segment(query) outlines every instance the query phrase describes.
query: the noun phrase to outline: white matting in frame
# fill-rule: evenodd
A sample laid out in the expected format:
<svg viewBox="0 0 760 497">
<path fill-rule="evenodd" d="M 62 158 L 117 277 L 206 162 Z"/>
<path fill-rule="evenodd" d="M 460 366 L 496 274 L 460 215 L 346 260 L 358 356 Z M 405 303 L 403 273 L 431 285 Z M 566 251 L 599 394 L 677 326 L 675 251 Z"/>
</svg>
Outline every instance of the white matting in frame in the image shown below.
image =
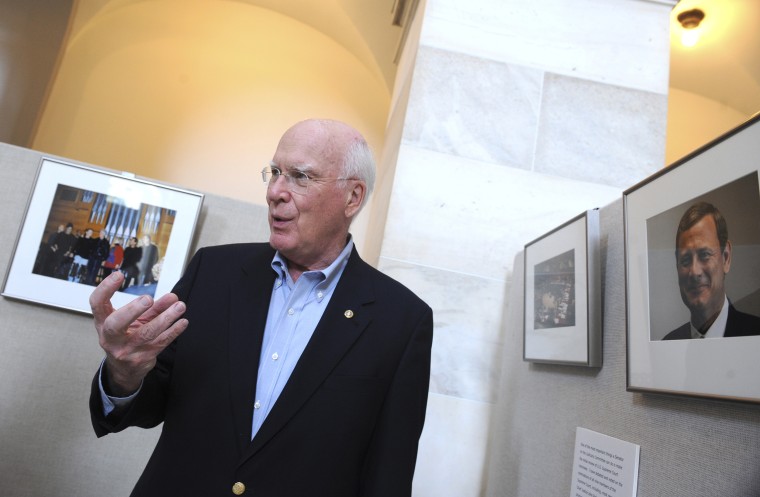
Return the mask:
<svg viewBox="0 0 760 497">
<path fill-rule="evenodd" d="M 726 336 L 717 338 L 671 339 L 679 329 L 687 329 L 692 316 L 682 298 L 676 261 L 676 233 L 681 216 L 695 203 L 704 202 L 714 205 L 726 220 L 731 250 L 729 271 L 724 275 L 709 278 L 711 282 L 724 281 L 725 294 L 732 306 L 745 314 L 760 315 L 760 189 L 758 185 L 758 168 L 760 164 L 760 114 L 655 175 L 624 192 L 627 338 L 627 390 L 753 402 L 760 402 L 760 328 L 745 329 L 740 332 L 751 336 L 729 336 L 730 324 L 726 326 Z"/>
<path fill-rule="evenodd" d="M 151 265 L 150 277 L 157 276 L 157 281 L 152 281 L 145 271 L 144 278 L 129 278 L 132 285 L 116 292 L 112 300 L 114 307 L 120 307 L 142 294 L 160 296 L 170 291 L 182 274 L 203 200 L 202 194 L 154 183 L 129 175 L 43 158 L 40 165 L 2 291 L 4 296 L 86 313 L 90 313 L 89 297 L 98 278 L 104 274 L 102 261 L 87 268 L 88 259 L 72 257 L 76 242 L 67 237 L 66 246 L 72 248 L 70 256 L 51 249 L 59 225 L 73 235 L 91 228 L 95 239 L 103 231 L 110 247 L 119 238 L 123 249 L 131 236 L 144 241 L 147 250 L 155 251 L 155 263 Z M 74 225 L 68 231 L 68 223 Z"/>
<path fill-rule="evenodd" d="M 601 334 L 599 236 L 599 214 L 597 208 L 583 213 L 525 246 L 524 339 L 524 361 L 598 367 L 602 365 Z"/>
</svg>

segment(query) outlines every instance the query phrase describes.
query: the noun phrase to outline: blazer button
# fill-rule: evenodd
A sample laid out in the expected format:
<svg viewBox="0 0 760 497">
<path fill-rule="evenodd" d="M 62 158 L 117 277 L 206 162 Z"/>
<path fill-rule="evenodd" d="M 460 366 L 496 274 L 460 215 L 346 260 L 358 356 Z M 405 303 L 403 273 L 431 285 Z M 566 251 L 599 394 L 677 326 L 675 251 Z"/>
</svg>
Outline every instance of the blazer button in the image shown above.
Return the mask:
<svg viewBox="0 0 760 497">
<path fill-rule="evenodd" d="M 233 484 L 232 489 L 232 493 L 236 495 L 242 495 L 245 491 L 245 485 L 241 482 L 237 482 Z"/>
</svg>

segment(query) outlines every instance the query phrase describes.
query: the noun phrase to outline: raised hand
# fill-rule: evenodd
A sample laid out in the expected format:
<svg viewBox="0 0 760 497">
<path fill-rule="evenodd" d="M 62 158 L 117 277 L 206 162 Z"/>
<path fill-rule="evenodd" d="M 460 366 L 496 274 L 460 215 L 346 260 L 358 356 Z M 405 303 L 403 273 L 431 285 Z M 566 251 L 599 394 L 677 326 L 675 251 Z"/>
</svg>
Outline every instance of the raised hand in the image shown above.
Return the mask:
<svg viewBox="0 0 760 497">
<path fill-rule="evenodd" d="M 144 377 L 155 367 L 157 355 L 187 328 L 188 323 L 187 319 L 181 318 L 186 308 L 184 303 L 179 301 L 177 296 L 171 293 L 165 295 L 155 301 L 145 294 L 119 309 L 114 309 L 110 300 L 121 285 L 124 277 L 121 272 L 115 271 L 101 282 L 91 295 L 89 300 L 100 344 L 106 354 L 104 386 L 109 395 L 123 397 L 137 391 Z"/>
</svg>

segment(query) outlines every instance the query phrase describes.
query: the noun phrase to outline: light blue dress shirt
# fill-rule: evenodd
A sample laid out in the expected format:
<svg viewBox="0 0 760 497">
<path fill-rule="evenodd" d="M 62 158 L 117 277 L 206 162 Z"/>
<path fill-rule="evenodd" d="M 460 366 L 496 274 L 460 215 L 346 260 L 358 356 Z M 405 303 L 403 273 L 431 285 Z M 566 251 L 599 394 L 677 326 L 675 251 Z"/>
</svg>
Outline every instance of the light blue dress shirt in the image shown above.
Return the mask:
<svg viewBox="0 0 760 497">
<path fill-rule="evenodd" d="M 251 438 L 257 433 L 285 386 L 321 318 L 348 261 L 354 242 L 351 239 L 335 261 L 326 269 L 303 272 L 295 283 L 287 271 L 287 261 L 277 252 L 272 262 L 272 268 L 278 274 L 273 290 L 265 328 L 259 365 L 253 416 Z"/>
</svg>

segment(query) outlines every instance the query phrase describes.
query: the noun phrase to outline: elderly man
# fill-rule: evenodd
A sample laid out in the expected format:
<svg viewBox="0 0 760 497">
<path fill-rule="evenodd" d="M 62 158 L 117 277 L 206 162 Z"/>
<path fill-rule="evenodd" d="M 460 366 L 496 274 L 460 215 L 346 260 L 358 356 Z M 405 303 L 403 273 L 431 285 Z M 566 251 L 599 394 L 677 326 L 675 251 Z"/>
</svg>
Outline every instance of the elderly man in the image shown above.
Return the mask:
<svg viewBox="0 0 760 497">
<path fill-rule="evenodd" d="M 270 165 L 264 169 L 271 234 L 269 244 L 241 244 L 200 249 L 172 293 L 154 301 L 145 295 L 115 311 L 108 300 L 122 283 L 120 273 L 114 273 L 93 292 L 90 300 L 105 359 L 93 382 L 90 406 L 94 428 L 99 436 L 134 425 L 148 428 L 163 422 L 162 434 L 132 496 L 213 495 L 368 497 L 409 496 L 426 406 L 433 324 L 431 308 L 407 289 L 362 261 L 354 248 L 348 228 L 368 197 L 374 183 L 374 163 L 366 142 L 357 131 L 339 121 L 311 120 L 296 124 L 283 135 Z"/>
<path fill-rule="evenodd" d="M 728 236 L 727 223 L 718 209 L 712 203 L 700 202 L 691 206 L 681 218 L 676 235 L 676 258 L 679 286 L 683 302 L 689 308 L 691 315 L 690 321 L 665 336 L 662 340 L 743 336 L 760 334 L 760 318 L 736 310 L 727 298 L 725 290 L 725 277 L 729 272 L 731 266 L 732 246 Z"/>
</svg>

